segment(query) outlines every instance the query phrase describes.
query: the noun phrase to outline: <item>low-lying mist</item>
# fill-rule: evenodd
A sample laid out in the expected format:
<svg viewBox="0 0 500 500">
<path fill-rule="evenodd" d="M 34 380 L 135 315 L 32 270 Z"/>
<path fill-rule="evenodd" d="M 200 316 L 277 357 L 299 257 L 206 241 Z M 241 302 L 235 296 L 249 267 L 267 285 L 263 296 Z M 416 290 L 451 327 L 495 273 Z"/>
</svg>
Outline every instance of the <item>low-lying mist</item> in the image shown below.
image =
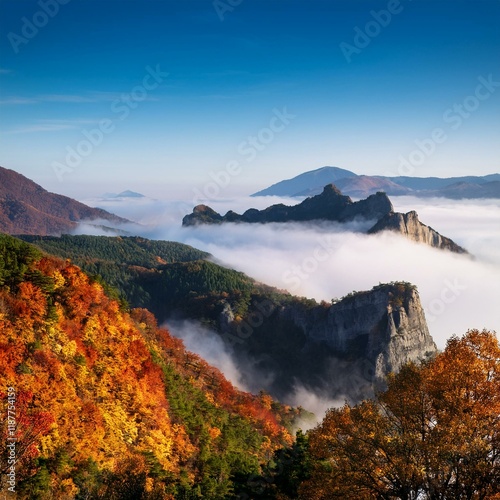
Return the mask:
<svg viewBox="0 0 500 500">
<path fill-rule="evenodd" d="M 183 340 L 186 349 L 199 355 L 206 361 L 213 366 L 219 369 L 232 384 L 242 390 L 248 390 L 243 379 L 241 372 L 237 367 L 227 347 L 219 335 L 215 332 L 205 327 L 198 322 L 187 320 L 180 321 L 176 320 L 172 320 L 167 322 L 163 325 L 175 336 Z"/>
<path fill-rule="evenodd" d="M 227 344 L 225 344 L 218 333 L 205 327 L 199 322 L 188 320 L 167 320 L 162 326 L 167 328 L 173 335 L 183 340 L 185 346 L 188 350 L 197 354 L 214 367 L 218 368 L 233 385 L 241 390 L 256 393 L 263 389 L 269 388 L 273 381 L 273 372 L 264 372 L 256 367 L 255 360 L 241 353 L 238 357 Z M 296 381 L 291 391 L 280 398 L 283 403 L 296 407 L 300 406 L 313 413 L 315 417 L 296 422 L 296 426 L 304 431 L 310 429 L 320 422 L 329 408 L 341 406 L 346 402 L 344 397 L 331 398 L 331 383 L 327 389 L 309 388 Z M 331 359 L 331 370 L 335 375 L 335 385 L 340 394 L 344 391 L 363 393 L 366 388 L 366 381 L 354 375 L 348 368 L 353 368 L 348 362 Z M 325 373 L 325 379 L 330 377 Z M 346 369 L 341 369 L 344 364 Z"/>
</svg>

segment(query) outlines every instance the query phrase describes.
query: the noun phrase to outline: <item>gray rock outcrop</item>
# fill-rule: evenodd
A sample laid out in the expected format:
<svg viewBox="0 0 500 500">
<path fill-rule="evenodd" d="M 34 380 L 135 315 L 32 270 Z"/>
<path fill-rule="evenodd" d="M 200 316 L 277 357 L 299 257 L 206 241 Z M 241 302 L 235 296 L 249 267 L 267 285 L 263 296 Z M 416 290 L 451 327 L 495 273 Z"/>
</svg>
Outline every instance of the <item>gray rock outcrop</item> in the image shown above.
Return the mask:
<svg viewBox="0 0 500 500">
<path fill-rule="evenodd" d="M 415 211 L 411 211 L 405 214 L 399 213 L 390 213 L 381 218 L 367 233 L 372 234 L 387 230 L 396 232 L 403 235 L 413 241 L 420 243 L 424 243 L 436 248 L 444 249 L 458 253 L 467 253 L 467 251 L 448 238 L 443 236 L 432 228 L 420 222 L 418 215 Z"/>
</svg>

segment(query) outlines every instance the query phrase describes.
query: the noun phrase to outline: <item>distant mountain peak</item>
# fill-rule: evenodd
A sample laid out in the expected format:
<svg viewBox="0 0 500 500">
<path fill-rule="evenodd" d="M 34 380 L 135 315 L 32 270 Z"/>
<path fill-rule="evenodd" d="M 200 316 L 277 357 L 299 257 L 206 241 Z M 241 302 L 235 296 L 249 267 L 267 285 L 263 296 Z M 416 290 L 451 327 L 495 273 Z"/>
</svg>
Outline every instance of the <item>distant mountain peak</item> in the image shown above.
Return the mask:
<svg viewBox="0 0 500 500">
<path fill-rule="evenodd" d="M 335 183 L 340 179 L 354 177 L 358 176 L 353 172 L 337 167 L 329 166 L 325 166 L 318 169 L 301 174 L 293 178 L 279 182 L 265 189 L 253 194 L 252 196 L 266 196 L 270 195 L 279 196 L 295 196 L 299 193 L 310 188 L 324 187 L 326 184 Z"/>
<path fill-rule="evenodd" d="M 343 193 L 356 198 L 364 198 L 379 191 L 384 191 L 390 196 L 409 195 L 424 197 L 434 196 L 460 199 L 461 198 L 500 198 L 500 174 L 492 174 L 484 176 L 471 176 L 446 178 L 430 177 L 410 177 L 406 176 L 394 177 L 388 177 L 376 175 L 358 175 L 350 171 L 339 168 L 327 166 L 305 172 L 294 177 L 274 184 L 252 195 L 257 196 L 305 197 L 320 194 L 326 184 L 333 182 Z"/>
<path fill-rule="evenodd" d="M 129 190 L 125 190 L 118 194 L 117 197 L 122 197 L 137 198 L 141 198 L 145 197 L 143 194 Z"/>
<path fill-rule="evenodd" d="M 101 196 L 104 198 L 144 198 L 145 196 L 143 194 L 129 190 L 125 190 L 117 194 L 115 193 L 105 193 Z"/>
</svg>

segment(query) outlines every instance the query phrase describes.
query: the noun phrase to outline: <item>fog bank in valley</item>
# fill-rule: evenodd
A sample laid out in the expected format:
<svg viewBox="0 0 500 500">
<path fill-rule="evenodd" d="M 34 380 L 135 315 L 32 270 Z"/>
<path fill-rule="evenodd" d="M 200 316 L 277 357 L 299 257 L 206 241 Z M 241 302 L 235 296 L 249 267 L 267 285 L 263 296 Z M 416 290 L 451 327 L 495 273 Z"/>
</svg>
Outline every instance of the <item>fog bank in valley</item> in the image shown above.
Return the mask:
<svg viewBox="0 0 500 500">
<path fill-rule="evenodd" d="M 144 225 L 140 233 L 149 238 L 180 241 L 211 253 L 217 261 L 241 271 L 258 280 L 298 295 L 329 301 L 355 290 L 366 290 L 379 283 L 398 280 L 407 281 L 417 285 L 431 333 L 440 348 L 444 347 L 447 339 L 454 334 L 460 335 L 470 328 L 486 328 L 500 331 L 500 316 L 496 308 L 500 298 L 500 200 L 457 200 L 392 197 L 396 211 L 416 210 L 421 221 L 463 246 L 470 252 L 471 256 L 454 254 L 411 242 L 398 235 L 390 233 L 367 235 L 360 232 L 371 225 L 365 221 L 344 225 L 328 223 L 251 224 L 228 224 L 181 228 L 182 217 L 193 209 L 188 203 L 145 200 L 130 204 L 108 202 L 100 206 Z M 259 197 L 206 203 L 222 214 L 231 209 L 241 212 L 250 207 L 263 208 L 277 202 L 292 204 L 298 200 Z"/>
</svg>

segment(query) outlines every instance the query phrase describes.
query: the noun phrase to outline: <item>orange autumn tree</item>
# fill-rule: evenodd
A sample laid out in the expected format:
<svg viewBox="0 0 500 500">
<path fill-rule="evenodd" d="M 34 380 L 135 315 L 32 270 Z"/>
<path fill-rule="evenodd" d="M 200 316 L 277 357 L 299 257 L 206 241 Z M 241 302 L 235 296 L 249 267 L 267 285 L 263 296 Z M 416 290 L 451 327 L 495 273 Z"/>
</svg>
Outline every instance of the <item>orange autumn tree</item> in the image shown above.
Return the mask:
<svg viewBox="0 0 500 500">
<path fill-rule="evenodd" d="M 27 391 L 11 394 L 13 405 L 3 404 L 0 410 L 0 431 L 1 441 L 6 444 L 14 443 L 15 468 L 17 469 L 17 477 L 23 479 L 27 477 L 34 472 L 33 461 L 40 455 L 39 444 L 41 440 L 50 430 L 54 422 L 54 417 L 49 413 L 33 409 L 34 394 Z M 8 459 L 8 453 L 1 453 L 0 458 L 0 473 L 2 477 L 9 472 L 11 463 Z M 3 402 L 7 401 L 9 393 L 0 392 L 0 398 Z M 12 425 L 9 429 L 8 414 L 12 416 Z M 8 411 L 9 406 L 12 410 Z"/>
<path fill-rule="evenodd" d="M 432 360 L 421 365 L 409 364 L 398 373 L 390 376 L 387 391 L 379 395 L 375 401 L 365 401 L 358 405 L 329 410 L 323 422 L 310 433 L 310 450 L 315 462 L 315 469 L 311 479 L 301 487 L 301 498 L 314 499 L 348 498 L 357 499 L 388 498 L 485 499 L 500 498 L 500 346 L 494 332 L 471 330 L 462 338 L 453 337 L 448 341 L 446 349 Z"/>
</svg>

